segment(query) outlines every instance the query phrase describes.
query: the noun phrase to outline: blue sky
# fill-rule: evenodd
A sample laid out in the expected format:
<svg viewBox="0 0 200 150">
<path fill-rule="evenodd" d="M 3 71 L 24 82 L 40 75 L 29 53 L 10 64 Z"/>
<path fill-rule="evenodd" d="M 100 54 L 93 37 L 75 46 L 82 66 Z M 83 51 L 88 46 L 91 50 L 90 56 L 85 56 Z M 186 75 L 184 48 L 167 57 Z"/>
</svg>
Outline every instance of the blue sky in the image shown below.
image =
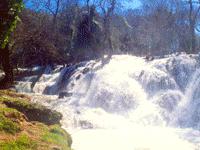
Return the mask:
<svg viewBox="0 0 200 150">
<path fill-rule="evenodd" d="M 141 6 L 141 2 L 138 0 L 133 0 L 133 2 L 126 2 L 124 5 L 127 9 L 132 8 L 137 8 Z M 27 4 L 26 2 L 26 7 L 29 8 L 33 7 L 32 6 L 30 2 L 28 2 Z"/>
<path fill-rule="evenodd" d="M 141 2 L 139 0 L 135 0 L 132 2 L 126 2 L 128 3 L 124 5 L 128 8 L 137 8 L 141 6 Z"/>
</svg>

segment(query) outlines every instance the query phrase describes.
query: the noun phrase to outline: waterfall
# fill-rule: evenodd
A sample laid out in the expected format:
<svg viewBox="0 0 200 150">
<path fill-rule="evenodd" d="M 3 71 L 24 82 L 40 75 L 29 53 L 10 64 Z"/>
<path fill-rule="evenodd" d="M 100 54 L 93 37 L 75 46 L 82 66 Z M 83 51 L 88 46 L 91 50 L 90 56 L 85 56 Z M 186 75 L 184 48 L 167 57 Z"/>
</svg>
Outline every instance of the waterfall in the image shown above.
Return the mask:
<svg viewBox="0 0 200 150">
<path fill-rule="evenodd" d="M 57 110 L 63 114 L 62 126 L 71 132 L 74 142 L 74 149 L 79 150 L 98 150 L 102 149 L 109 150 L 147 150 L 170 150 L 193 150 L 200 149 L 200 108 L 200 65 L 197 55 L 180 54 L 167 56 L 163 58 L 159 58 L 149 61 L 144 58 L 126 55 L 114 55 L 107 64 L 100 60 L 94 60 L 78 64 L 68 67 L 64 67 L 59 66 L 52 70 L 48 68 L 36 83 L 32 90 L 30 86 L 32 76 L 22 79 L 16 86 L 17 91 L 22 92 L 33 92 L 33 100 L 41 103 L 53 109 Z"/>
</svg>

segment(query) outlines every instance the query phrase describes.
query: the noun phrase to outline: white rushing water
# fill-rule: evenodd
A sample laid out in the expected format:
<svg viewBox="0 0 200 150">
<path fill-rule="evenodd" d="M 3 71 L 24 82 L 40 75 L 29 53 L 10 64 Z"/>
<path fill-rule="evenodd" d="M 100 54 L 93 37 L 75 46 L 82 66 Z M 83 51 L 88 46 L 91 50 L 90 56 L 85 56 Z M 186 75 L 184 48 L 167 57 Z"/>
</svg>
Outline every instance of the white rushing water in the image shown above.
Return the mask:
<svg viewBox="0 0 200 150">
<path fill-rule="evenodd" d="M 200 65 L 198 55 L 191 55 L 181 54 L 179 55 L 173 55 L 148 61 L 143 58 L 126 55 L 119 55 L 113 56 L 108 62 L 96 61 L 85 62 L 69 67 L 62 68 L 60 65 L 55 69 L 47 67 L 44 73 L 35 84 L 32 84 L 35 76 L 23 78 L 15 87 L 20 92 L 30 92 L 35 93 L 32 100 L 43 104 L 62 113 L 63 115 L 62 125 L 72 134 L 74 150 L 162 150 L 200 150 Z"/>
</svg>

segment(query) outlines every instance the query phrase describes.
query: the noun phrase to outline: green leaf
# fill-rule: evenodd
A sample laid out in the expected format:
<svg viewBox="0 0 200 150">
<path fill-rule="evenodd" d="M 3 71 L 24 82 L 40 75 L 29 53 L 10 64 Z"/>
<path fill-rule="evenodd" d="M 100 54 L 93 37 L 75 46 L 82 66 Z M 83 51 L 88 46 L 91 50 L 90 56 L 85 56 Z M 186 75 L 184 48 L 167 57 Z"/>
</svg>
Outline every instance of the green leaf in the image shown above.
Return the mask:
<svg viewBox="0 0 200 150">
<path fill-rule="evenodd" d="M 0 22 L 0 47 L 2 48 L 6 48 L 4 47 L 8 44 L 10 36 L 10 35 L 15 29 L 17 25 L 17 21 L 18 22 L 20 21 L 19 17 L 19 13 L 21 12 L 24 7 L 23 2 L 23 0 L 13 0 L 9 1 L 9 3 L 7 7 L 8 9 L 7 16 L 5 17 L 6 16 L 1 16 L 1 13 L 0 15 L 3 19 L 4 20 Z"/>
</svg>

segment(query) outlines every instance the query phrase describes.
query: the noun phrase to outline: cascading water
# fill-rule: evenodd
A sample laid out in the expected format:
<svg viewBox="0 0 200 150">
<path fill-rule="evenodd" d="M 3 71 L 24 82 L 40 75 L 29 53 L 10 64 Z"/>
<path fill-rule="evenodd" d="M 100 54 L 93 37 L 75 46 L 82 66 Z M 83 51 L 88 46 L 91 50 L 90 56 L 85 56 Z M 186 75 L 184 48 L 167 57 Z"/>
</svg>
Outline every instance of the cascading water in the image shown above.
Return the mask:
<svg viewBox="0 0 200 150">
<path fill-rule="evenodd" d="M 124 55 L 117 55 L 112 57 L 109 62 L 95 61 L 84 62 L 70 67 L 51 69 L 47 68 L 43 75 L 42 75 L 32 88 L 30 85 L 31 81 L 34 77 L 29 77 L 21 81 L 16 85 L 16 89 L 20 92 L 34 92 L 33 100 L 41 103 L 59 111 L 63 114 L 62 126 L 72 133 L 73 141 L 73 148 L 76 150 L 162 150 L 196 150 L 200 149 L 200 78 L 200 67 L 198 55 L 191 55 L 181 54 L 179 55 L 173 55 L 160 59 L 156 59 L 149 61 L 139 57 Z"/>
</svg>

